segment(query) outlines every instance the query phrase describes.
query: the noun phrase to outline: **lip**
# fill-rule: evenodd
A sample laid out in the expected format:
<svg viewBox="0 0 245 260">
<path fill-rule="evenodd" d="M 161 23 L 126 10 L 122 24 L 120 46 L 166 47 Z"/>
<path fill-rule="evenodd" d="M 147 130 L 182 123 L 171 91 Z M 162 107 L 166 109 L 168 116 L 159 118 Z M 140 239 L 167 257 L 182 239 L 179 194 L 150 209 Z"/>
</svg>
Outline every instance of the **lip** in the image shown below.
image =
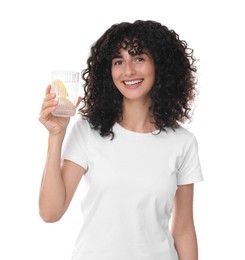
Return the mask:
<svg viewBox="0 0 245 260">
<path fill-rule="evenodd" d="M 124 87 L 128 89 L 133 89 L 137 88 L 141 85 L 144 80 L 145 79 L 134 79 L 130 80 L 127 80 L 123 81 Z"/>
</svg>

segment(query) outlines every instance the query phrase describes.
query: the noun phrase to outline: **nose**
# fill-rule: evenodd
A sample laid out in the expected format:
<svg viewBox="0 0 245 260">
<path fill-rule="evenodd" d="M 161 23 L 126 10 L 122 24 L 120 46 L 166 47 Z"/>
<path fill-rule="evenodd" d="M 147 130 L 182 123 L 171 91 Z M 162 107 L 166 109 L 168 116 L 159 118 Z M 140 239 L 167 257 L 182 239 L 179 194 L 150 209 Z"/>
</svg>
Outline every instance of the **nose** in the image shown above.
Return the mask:
<svg viewBox="0 0 245 260">
<path fill-rule="evenodd" d="M 130 76 L 135 75 L 136 71 L 133 63 L 131 62 L 126 62 L 125 67 L 125 76 Z"/>
</svg>

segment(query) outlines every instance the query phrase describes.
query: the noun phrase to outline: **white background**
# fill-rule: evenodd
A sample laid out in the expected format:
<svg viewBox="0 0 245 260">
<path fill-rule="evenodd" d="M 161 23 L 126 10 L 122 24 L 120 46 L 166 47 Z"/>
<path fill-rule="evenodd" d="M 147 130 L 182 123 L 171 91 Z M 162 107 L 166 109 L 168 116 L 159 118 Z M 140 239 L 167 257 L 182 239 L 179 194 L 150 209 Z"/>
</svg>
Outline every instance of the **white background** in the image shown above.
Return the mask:
<svg viewBox="0 0 245 260">
<path fill-rule="evenodd" d="M 69 259 L 80 225 L 81 215 L 79 206 L 81 187 L 77 192 L 69 210 L 60 222 L 46 225 L 40 218 L 38 212 L 38 199 L 39 187 L 46 154 L 47 134 L 45 129 L 38 121 L 40 107 L 46 87 L 49 82 L 50 71 L 58 69 L 80 70 L 84 69 L 90 45 L 110 26 L 114 23 L 139 19 L 149 19 L 156 20 L 175 30 L 195 51 L 195 55 L 198 59 L 199 79 L 199 96 L 197 100 L 194 121 L 186 127 L 194 132 L 198 140 L 201 160 L 205 181 L 196 185 L 195 192 L 195 215 L 199 246 L 200 260 L 245 259 L 244 246 L 244 198 L 245 194 L 243 181 L 244 169 L 244 98 L 244 63 L 245 57 L 244 26 L 245 22 L 242 1 L 210 1 L 173 1 L 142 1 L 131 0 L 113 1 L 51 0 L 47 1 L 23 0 L 3 0 L 0 4 L 0 98 L 1 123 L 0 148 L 1 156 L 0 189 L 0 259 L 9 260 L 19 259 L 32 260 L 65 260 Z"/>
</svg>

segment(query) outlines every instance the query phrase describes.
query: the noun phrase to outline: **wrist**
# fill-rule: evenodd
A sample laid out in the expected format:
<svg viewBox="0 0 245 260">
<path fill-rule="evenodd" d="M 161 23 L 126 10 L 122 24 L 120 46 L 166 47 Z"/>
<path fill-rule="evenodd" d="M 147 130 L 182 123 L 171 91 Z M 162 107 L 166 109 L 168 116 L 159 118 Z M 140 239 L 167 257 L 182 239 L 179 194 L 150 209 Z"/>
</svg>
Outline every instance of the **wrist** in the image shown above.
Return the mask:
<svg viewBox="0 0 245 260">
<path fill-rule="evenodd" d="M 57 133 L 49 133 L 48 141 L 49 147 L 55 148 L 60 147 L 62 146 L 65 136 L 66 132 L 64 129 L 64 131 Z"/>
</svg>

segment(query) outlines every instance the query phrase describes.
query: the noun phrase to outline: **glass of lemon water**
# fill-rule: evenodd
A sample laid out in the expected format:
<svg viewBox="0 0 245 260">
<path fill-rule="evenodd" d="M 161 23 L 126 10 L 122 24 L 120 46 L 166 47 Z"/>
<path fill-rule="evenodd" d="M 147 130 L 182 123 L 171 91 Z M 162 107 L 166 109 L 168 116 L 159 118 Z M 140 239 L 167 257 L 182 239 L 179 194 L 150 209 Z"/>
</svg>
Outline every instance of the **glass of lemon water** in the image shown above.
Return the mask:
<svg viewBox="0 0 245 260">
<path fill-rule="evenodd" d="M 62 117 L 70 117 L 75 115 L 76 113 L 76 105 L 78 100 L 79 88 L 79 84 L 80 74 L 79 72 L 71 71 L 54 71 L 52 72 L 51 73 L 51 93 L 55 93 L 56 95 L 55 100 L 59 101 L 58 102 L 58 105 L 56 110 L 51 113 L 55 116 Z"/>
</svg>

